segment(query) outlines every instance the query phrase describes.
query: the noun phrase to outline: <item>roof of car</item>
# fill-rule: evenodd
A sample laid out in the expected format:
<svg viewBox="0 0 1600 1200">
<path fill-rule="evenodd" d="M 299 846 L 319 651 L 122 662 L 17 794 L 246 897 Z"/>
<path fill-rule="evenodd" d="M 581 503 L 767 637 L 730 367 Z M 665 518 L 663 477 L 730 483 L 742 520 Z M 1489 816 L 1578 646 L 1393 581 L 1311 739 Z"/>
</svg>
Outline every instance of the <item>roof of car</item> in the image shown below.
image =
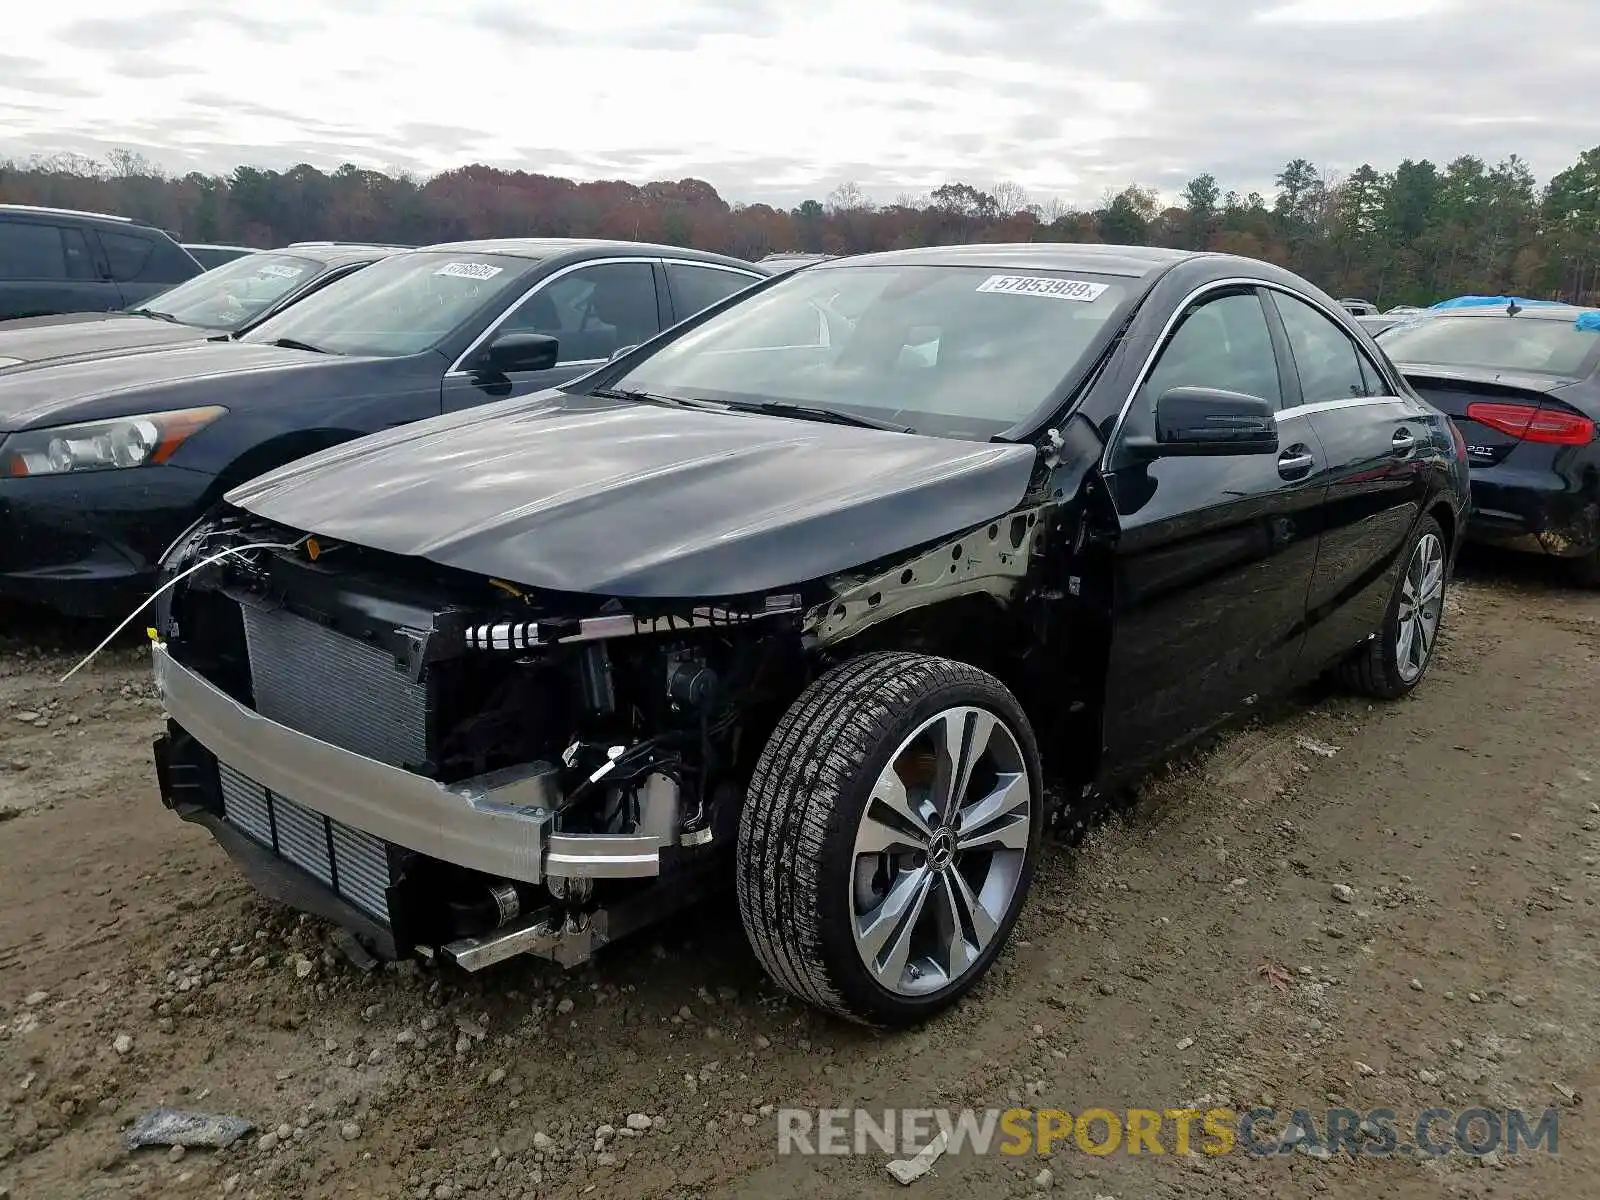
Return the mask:
<svg viewBox="0 0 1600 1200">
<path fill-rule="evenodd" d="M 19 215 L 30 215 L 44 217 L 69 217 L 127 225 L 133 225 L 145 228 L 157 228 L 148 223 L 128 216 L 68 208 L 7 203 L 0 203 L 0 213 Z"/>
<path fill-rule="evenodd" d="M 410 248 L 404 247 L 390 247 L 359 244 L 320 243 L 313 244 L 302 243 L 255 252 L 261 254 L 279 253 L 317 260 L 334 267 L 354 262 L 373 262 Z"/>
<path fill-rule="evenodd" d="M 767 270 L 747 261 L 711 252 L 675 246 L 605 239 L 561 238 L 531 238 L 480 239 L 436 244 L 415 248 L 420 251 L 439 252 L 488 253 L 542 260 L 563 256 L 575 259 L 613 256 L 658 256 L 732 265 L 747 269 Z"/>
<path fill-rule="evenodd" d="M 259 252 L 258 248 L 245 246 L 237 244 L 190 242 L 181 243 L 185 249 L 226 250 L 241 251 L 249 253 Z"/>
<path fill-rule="evenodd" d="M 1140 277 L 1164 270 L 1175 263 L 1200 256 L 1198 252 L 1155 247 L 1075 243 L 1028 243 L 925 247 L 868 254 L 813 264 L 809 270 L 831 270 L 859 266 L 901 263 L 944 266 L 976 266 L 1002 269 L 1079 270 L 1104 274 Z"/>
</svg>

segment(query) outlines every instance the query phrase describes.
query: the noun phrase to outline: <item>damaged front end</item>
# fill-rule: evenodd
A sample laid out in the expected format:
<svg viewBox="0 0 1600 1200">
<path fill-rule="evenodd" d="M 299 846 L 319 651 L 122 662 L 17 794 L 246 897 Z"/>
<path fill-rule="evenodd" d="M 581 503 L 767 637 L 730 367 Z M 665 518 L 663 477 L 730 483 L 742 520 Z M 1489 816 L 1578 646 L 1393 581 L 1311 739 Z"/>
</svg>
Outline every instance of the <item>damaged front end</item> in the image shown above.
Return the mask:
<svg viewBox="0 0 1600 1200">
<path fill-rule="evenodd" d="M 170 719 L 155 748 L 163 800 L 183 817 L 207 826 L 264 893 L 352 928 L 383 956 L 438 955 L 472 971 L 524 952 L 574 965 L 605 943 L 705 896 L 728 876 L 716 864 L 734 840 L 743 780 L 802 674 L 805 599 L 797 592 L 710 603 L 620 604 L 546 594 L 348 545 L 330 544 L 235 514 L 198 527 L 168 555 L 167 571 L 180 573 L 212 558 L 162 598 L 153 647 L 155 673 Z M 224 554 L 250 544 L 278 547 Z"/>
</svg>

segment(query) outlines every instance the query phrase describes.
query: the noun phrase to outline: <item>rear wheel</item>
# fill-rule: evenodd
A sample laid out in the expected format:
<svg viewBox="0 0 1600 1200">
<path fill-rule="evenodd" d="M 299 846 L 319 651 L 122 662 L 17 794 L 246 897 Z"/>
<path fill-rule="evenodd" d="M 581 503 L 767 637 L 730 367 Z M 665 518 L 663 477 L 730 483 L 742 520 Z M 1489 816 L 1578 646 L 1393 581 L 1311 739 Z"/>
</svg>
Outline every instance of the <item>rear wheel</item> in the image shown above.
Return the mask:
<svg viewBox="0 0 1600 1200">
<path fill-rule="evenodd" d="M 1420 683 L 1432 659 L 1441 623 L 1447 581 L 1447 551 L 1442 530 L 1435 518 L 1425 517 L 1414 534 L 1377 636 L 1363 646 L 1339 668 L 1344 684 L 1359 692 L 1381 698 L 1396 699 L 1408 694 Z"/>
<path fill-rule="evenodd" d="M 861 1023 L 904 1026 L 957 1002 L 987 971 L 1010 934 L 1030 883 L 1042 829 L 1042 789 L 1035 738 L 1018 703 L 998 680 L 971 665 L 924 655 L 892 652 L 864 655 L 829 670 L 800 696 L 774 732 L 754 772 L 738 838 L 738 896 L 743 923 L 756 956 L 777 984 L 811 1004 Z"/>
</svg>

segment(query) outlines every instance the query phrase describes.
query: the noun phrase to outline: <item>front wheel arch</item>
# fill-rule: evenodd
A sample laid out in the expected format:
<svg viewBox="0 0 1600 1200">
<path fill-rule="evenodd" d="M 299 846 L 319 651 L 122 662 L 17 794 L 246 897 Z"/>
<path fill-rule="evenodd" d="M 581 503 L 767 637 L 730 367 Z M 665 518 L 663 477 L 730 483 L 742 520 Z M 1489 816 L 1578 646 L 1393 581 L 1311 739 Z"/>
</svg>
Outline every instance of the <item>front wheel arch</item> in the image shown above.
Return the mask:
<svg viewBox="0 0 1600 1200">
<path fill-rule="evenodd" d="M 330 428 L 293 431 L 277 436 L 248 448 L 219 470 L 207 497 L 207 509 L 218 502 L 227 492 L 268 472 L 318 452 L 363 436 L 360 432 Z"/>
</svg>

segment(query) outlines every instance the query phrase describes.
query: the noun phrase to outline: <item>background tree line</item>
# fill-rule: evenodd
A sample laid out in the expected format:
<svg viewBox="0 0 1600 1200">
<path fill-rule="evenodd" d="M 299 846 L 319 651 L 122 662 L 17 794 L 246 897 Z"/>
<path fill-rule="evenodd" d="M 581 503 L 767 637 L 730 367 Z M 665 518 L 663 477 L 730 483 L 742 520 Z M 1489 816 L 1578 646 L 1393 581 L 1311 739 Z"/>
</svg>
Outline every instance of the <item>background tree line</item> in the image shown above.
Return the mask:
<svg viewBox="0 0 1600 1200">
<path fill-rule="evenodd" d="M 699 178 L 647 183 L 586 182 L 474 164 L 422 180 L 345 165 L 329 174 L 305 164 L 282 172 L 241 166 L 229 174 L 171 176 L 138 154 L 115 152 L 104 162 L 73 155 L 0 162 L 0 200 L 124 213 L 180 232 L 188 240 L 274 246 L 297 240 L 341 239 L 415 244 L 493 236 L 589 236 L 690 245 L 753 258 L 782 249 L 850 253 L 936 244 L 1041 240 L 1127 243 L 1213 249 L 1262 258 L 1293 268 L 1336 295 L 1364 296 L 1386 307 L 1471 292 L 1506 293 L 1600 303 L 1600 146 L 1541 186 L 1516 155 L 1494 165 L 1470 155 L 1444 165 L 1408 159 L 1386 173 L 1366 164 L 1343 177 L 1296 158 L 1277 175 L 1273 197 L 1229 191 L 1210 173 L 1192 178 L 1175 206 L 1163 206 L 1156 192 L 1133 184 L 1084 210 L 1053 201 L 1039 205 L 1017 184 L 947 183 L 923 197 L 906 195 L 875 205 L 851 182 L 787 211 L 765 204 L 730 203 Z"/>
</svg>

